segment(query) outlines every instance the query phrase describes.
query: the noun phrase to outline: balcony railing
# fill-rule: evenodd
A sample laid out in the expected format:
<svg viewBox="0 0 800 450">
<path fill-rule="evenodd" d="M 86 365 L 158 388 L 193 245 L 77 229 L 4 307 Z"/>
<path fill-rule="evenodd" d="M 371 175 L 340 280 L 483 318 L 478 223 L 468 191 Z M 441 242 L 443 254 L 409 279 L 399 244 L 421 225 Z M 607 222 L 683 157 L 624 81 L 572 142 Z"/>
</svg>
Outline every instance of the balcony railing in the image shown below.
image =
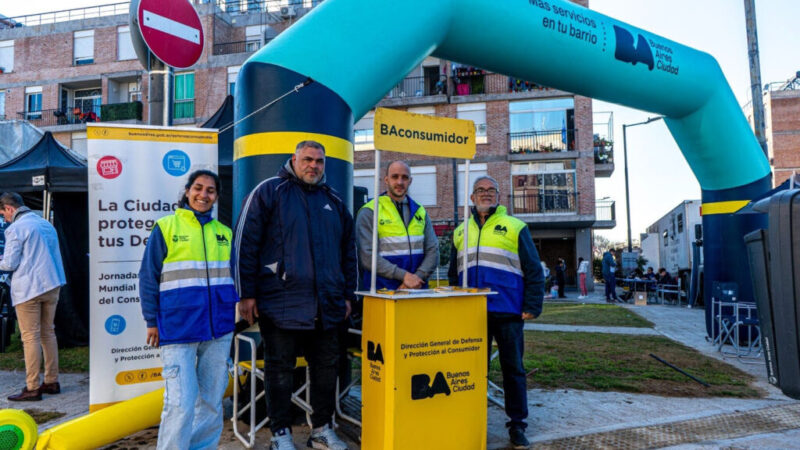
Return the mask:
<svg viewBox="0 0 800 450">
<path fill-rule="evenodd" d="M 0 20 L 0 29 L 3 29 L 26 26 L 36 26 L 76 20 L 80 20 L 94 18 L 118 15 L 129 15 L 130 2 L 119 3 L 48 12 L 7 18 Z"/>
<path fill-rule="evenodd" d="M 595 200 L 595 215 L 597 221 L 615 221 L 615 201 L 611 200 Z"/>
<path fill-rule="evenodd" d="M 216 5 L 220 10 L 229 14 L 246 13 L 258 13 L 267 12 L 281 14 L 282 12 L 281 8 L 291 7 L 294 8 L 313 8 L 319 4 L 324 0 L 229 0 L 215 0 Z"/>
<path fill-rule="evenodd" d="M 613 163 L 613 142 L 608 140 L 600 139 L 595 139 L 593 147 L 594 149 L 594 156 L 595 164 L 609 164 Z"/>
<path fill-rule="evenodd" d="M 561 213 L 573 213 L 577 212 L 578 196 L 578 192 L 555 189 L 548 189 L 528 188 L 530 189 L 515 190 L 514 194 L 509 196 L 509 202 L 512 206 L 514 214 L 538 214 Z"/>
<path fill-rule="evenodd" d="M 447 94 L 446 83 L 446 78 L 442 76 L 437 80 L 427 77 L 419 76 L 407 77 L 390 90 L 386 97 L 391 98 L 418 97 L 443 94 Z"/>
<path fill-rule="evenodd" d="M 549 130 L 526 132 L 509 133 L 509 152 L 512 154 L 526 154 L 546 152 L 560 152 L 576 149 L 575 137 L 577 134 L 577 129 L 560 129 L 558 130 Z"/>
<path fill-rule="evenodd" d="M 508 91 L 512 92 L 542 91 L 551 89 L 551 88 L 531 82 L 520 79 L 516 79 L 512 77 L 508 77 Z"/>
<path fill-rule="evenodd" d="M 57 109 L 51 109 L 36 111 L 25 111 L 16 113 L 19 118 L 28 121 L 33 125 L 41 127 L 87 123 L 100 121 L 101 107 L 102 106 L 98 105 L 90 108 L 76 108 L 67 110 Z"/>
<path fill-rule="evenodd" d="M 214 44 L 213 55 L 220 55 L 255 52 L 261 47 L 261 39 L 252 39 L 250 40 L 229 42 L 217 43 Z M 268 39 L 265 44 L 270 41 Z"/>
</svg>

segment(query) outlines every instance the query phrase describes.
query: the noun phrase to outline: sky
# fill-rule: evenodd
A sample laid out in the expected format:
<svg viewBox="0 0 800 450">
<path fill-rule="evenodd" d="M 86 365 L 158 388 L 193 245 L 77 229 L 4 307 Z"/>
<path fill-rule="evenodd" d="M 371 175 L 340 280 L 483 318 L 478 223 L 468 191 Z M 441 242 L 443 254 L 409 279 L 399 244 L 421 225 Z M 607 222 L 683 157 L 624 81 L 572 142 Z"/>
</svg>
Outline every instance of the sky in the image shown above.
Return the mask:
<svg viewBox="0 0 800 450">
<path fill-rule="evenodd" d="M 741 106 L 750 100 L 750 82 L 743 0 L 589 0 L 590 8 L 614 18 L 690 47 L 709 53 L 717 59 Z M 628 162 L 630 190 L 632 234 L 635 239 L 650 225 L 685 199 L 700 199 L 700 187 L 662 120 L 628 129 Z M 762 84 L 790 79 L 800 68 L 800 52 L 796 46 L 800 39 L 800 26 L 796 23 L 800 13 L 800 0 L 762 0 L 756 2 L 756 8 Z M 596 232 L 614 241 L 625 241 L 627 232 L 622 143 L 622 125 L 644 121 L 653 114 L 595 100 L 594 111 L 613 111 L 616 170 L 610 178 L 598 178 L 596 184 L 596 199 L 607 197 L 616 201 L 616 229 Z M 38 0 L 29 2 L 0 0 L 0 13 L 9 17 L 105 4 L 118 3 L 110 0 Z"/>
</svg>

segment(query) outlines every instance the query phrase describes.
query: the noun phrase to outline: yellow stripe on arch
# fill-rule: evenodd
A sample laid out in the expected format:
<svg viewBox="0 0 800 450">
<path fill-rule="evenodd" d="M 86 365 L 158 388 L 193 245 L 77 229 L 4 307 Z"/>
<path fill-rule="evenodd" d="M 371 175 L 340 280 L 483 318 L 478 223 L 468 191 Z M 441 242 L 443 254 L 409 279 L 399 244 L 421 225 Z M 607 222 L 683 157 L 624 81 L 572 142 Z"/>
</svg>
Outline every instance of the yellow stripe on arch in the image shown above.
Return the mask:
<svg viewBox="0 0 800 450">
<path fill-rule="evenodd" d="M 724 214 L 731 214 L 738 211 L 747 205 L 751 201 L 747 200 L 740 200 L 736 201 L 729 201 L 719 202 L 703 203 L 701 206 L 701 215 Z"/>
<path fill-rule="evenodd" d="M 353 164 L 353 145 L 350 141 L 337 137 L 323 134 L 307 132 L 263 132 L 240 137 L 234 143 L 234 160 L 251 156 L 281 154 L 293 154 L 298 143 L 305 140 L 317 141 L 325 147 L 326 157 L 332 157 Z"/>
</svg>

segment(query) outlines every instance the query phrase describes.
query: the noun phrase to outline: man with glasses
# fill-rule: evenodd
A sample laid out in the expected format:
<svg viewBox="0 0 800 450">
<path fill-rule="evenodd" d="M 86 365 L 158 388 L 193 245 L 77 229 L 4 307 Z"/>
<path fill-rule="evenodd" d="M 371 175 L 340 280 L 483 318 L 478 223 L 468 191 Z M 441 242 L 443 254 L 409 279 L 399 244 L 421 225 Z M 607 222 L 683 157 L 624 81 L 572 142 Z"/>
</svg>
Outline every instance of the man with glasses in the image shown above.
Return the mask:
<svg viewBox="0 0 800 450">
<path fill-rule="evenodd" d="M 410 174 L 410 167 L 404 161 L 395 161 L 388 166 L 384 180 L 387 187 L 387 191 L 379 196 L 378 255 L 376 267 L 376 289 L 417 289 L 426 287 L 428 278 L 438 265 L 438 240 L 429 217 L 424 208 L 408 196 L 408 190 L 413 180 Z M 363 271 L 362 289 L 371 289 L 372 230 L 375 201 L 373 198 L 358 211 L 356 225 L 360 267 Z"/>
<path fill-rule="evenodd" d="M 482 176 L 475 181 L 471 198 L 474 205 L 468 224 L 468 242 L 465 246 L 463 223 L 454 232 L 449 273 L 450 284 L 461 286 L 464 274 L 463 257 L 466 248 L 468 256 L 468 283 L 470 287 L 487 288 L 498 293 L 487 296 L 488 320 L 488 345 L 494 339 L 497 343 L 503 378 L 503 385 L 510 440 L 514 449 L 527 448 L 530 444 L 525 434 L 528 413 L 527 402 L 526 372 L 523 366 L 524 338 L 523 328 L 524 320 L 535 319 L 541 313 L 544 293 L 544 276 L 539 257 L 526 223 L 508 215 L 505 207 L 499 204 L 499 187 L 496 180 L 488 176 Z"/>
</svg>

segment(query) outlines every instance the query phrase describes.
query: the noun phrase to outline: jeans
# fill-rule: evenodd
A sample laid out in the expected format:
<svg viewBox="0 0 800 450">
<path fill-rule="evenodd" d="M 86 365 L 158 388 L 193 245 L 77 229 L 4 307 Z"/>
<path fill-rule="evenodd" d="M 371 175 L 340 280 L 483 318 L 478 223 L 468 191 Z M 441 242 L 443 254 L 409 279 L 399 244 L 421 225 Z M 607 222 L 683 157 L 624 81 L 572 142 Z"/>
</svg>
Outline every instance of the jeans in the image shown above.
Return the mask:
<svg viewBox="0 0 800 450">
<path fill-rule="evenodd" d="M 521 317 L 512 318 L 500 317 L 493 317 L 490 312 L 488 319 L 488 344 L 491 348 L 492 338 L 497 342 L 500 364 L 503 376 L 503 388 L 505 396 L 505 407 L 506 413 L 510 420 L 506 423 L 506 427 L 517 426 L 523 429 L 527 427 L 526 420 L 528 416 L 526 375 L 523 365 L 524 339 L 523 328 L 524 323 Z"/>
<path fill-rule="evenodd" d="M 221 337 L 207 341 L 183 344 L 171 344 L 161 347 L 161 355 L 164 367 L 162 375 L 165 380 L 165 393 L 157 446 L 158 450 L 175 449 L 215 449 L 219 441 L 223 426 L 222 398 L 228 384 L 229 355 L 233 333 L 229 333 Z"/>
<path fill-rule="evenodd" d="M 616 283 L 614 273 L 609 275 L 604 275 L 605 289 L 605 295 L 607 301 L 613 299 L 618 300 L 616 292 Z"/>
<path fill-rule="evenodd" d="M 57 340 L 54 328 L 54 321 L 60 289 L 60 287 L 49 291 L 39 296 L 16 305 L 15 309 L 19 325 L 26 369 L 26 386 L 28 390 L 34 390 L 40 388 L 40 368 L 44 357 L 44 383 L 54 383 L 58 381 L 58 351 Z"/>
<path fill-rule="evenodd" d="M 263 312 L 259 317 L 259 324 L 264 344 L 265 373 L 267 382 L 267 405 L 273 433 L 291 426 L 292 421 L 291 408 L 291 396 L 293 389 L 293 373 L 297 356 L 305 356 L 310 368 L 310 402 L 313 410 L 311 421 L 314 428 L 331 423 L 335 405 L 337 372 L 339 356 L 339 329 L 335 327 L 325 331 L 318 322 L 315 330 L 288 330 L 278 328 Z"/>
<path fill-rule="evenodd" d="M 589 294 L 588 293 L 586 285 L 586 273 L 580 273 L 579 276 L 579 284 L 582 297 L 583 296 L 587 296 Z"/>
</svg>

